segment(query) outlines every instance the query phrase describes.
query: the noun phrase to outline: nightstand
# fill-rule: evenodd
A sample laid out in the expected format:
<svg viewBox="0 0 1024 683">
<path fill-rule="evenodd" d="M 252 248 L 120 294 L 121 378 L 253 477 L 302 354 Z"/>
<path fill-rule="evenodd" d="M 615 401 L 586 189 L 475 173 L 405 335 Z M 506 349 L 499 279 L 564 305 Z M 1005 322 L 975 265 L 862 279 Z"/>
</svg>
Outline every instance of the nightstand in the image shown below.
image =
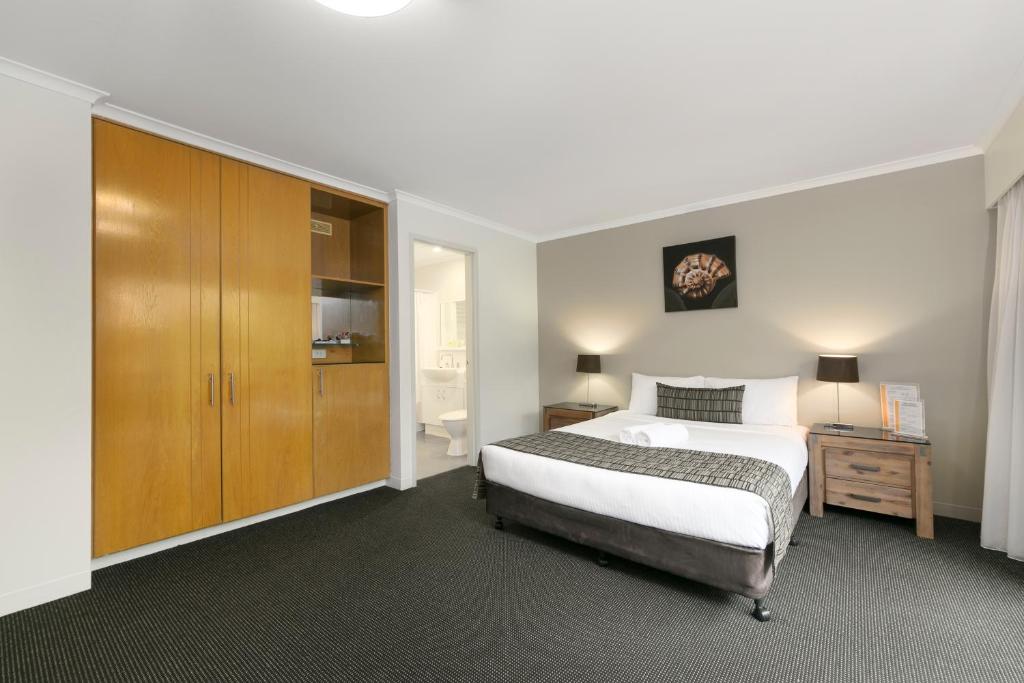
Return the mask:
<svg viewBox="0 0 1024 683">
<path fill-rule="evenodd" d="M 543 419 L 543 430 L 547 431 L 592 419 L 617 411 L 617 406 L 584 404 L 568 402 L 564 402 L 544 406 Z"/>
<path fill-rule="evenodd" d="M 855 427 L 851 430 L 832 430 L 821 424 L 814 424 L 810 436 L 810 515 L 818 517 L 824 516 L 824 503 L 916 520 L 916 532 L 919 537 L 934 539 L 932 498 L 931 447 L 930 441 L 900 436 L 878 428 Z"/>
</svg>

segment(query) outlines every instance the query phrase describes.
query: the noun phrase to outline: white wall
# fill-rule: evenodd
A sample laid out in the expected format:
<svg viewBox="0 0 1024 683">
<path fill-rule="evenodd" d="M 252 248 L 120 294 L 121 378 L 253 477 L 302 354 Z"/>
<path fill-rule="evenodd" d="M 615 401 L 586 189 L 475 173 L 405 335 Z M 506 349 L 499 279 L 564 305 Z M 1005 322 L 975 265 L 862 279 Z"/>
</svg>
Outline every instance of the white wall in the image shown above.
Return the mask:
<svg viewBox="0 0 1024 683">
<path fill-rule="evenodd" d="M 985 187 L 986 205 L 992 207 L 1024 174 L 1024 100 L 1022 100 L 1011 116 L 993 139 L 985 152 Z"/>
<path fill-rule="evenodd" d="M 445 352 L 454 359 L 455 367 L 463 367 L 465 363 L 466 350 L 452 350 L 448 345 L 452 340 L 441 336 L 445 330 L 441 307 L 445 304 L 466 300 L 466 288 L 467 270 L 465 257 L 415 268 L 414 279 L 416 289 L 436 294 L 432 310 L 420 314 L 435 317 L 434 329 L 437 333 L 435 340 L 416 339 L 421 353 L 419 367 L 441 367 L 439 356 L 439 352 Z M 468 306 L 473 302 L 467 301 Z"/>
<path fill-rule="evenodd" d="M 0 306 L 4 327 L 0 337 L 0 580 L 0 615 L 90 588 L 91 476 L 91 102 L 0 75 Z"/>
<path fill-rule="evenodd" d="M 452 302 L 466 299 L 465 286 L 465 267 L 463 259 L 458 259 L 430 265 L 417 267 L 415 271 L 415 280 L 416 288 L 437 292 L 439 303 Z"/>
<path fill-rule="evenodd" d="M 392 476 L 388 484 L 403 489 L 415 485 L 414 383 L 413 240 L 421 239 L 472 252 L 472 270 L 477 290 L 470 314 L 475 320 L 477 343 L 471 345 L 470 373 L 477 373 L 478 396 L 469 391 L 470 411 L 476 410 L 476 446 L 470 446 L 473 456 L 479 444 L 538 430 L 539 415 L 536 250 L 535 243 L 478 224 L 473 221 L 400 194 L 390 207 L 391 233 L 391 306 Z"/>
</svg>

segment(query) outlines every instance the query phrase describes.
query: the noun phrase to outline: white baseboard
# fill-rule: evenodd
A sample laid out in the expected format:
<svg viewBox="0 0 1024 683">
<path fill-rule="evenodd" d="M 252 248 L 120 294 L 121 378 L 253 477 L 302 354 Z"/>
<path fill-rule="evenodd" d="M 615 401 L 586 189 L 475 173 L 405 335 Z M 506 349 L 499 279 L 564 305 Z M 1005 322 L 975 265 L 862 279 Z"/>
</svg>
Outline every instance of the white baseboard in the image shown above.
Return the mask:
<svg viewBox="0 0 1024 683">
<path fill-rule="evenodd" d="M 289 506 L 184 534 L 163 540 L 93 559 L 91 567 L 93 571 L 148 555 L 247 526 L 371 490 L 385 486 L 386 482 L 382 480 L 333 494 L 316 498 Z"/>
<path fill-rule="evenodd" d="M 91 589 L 91 571 L 84 571 L 4 594 L 0 596 L 0 616 L 6 615 L 72 595 L 87 590 Z"/>
<path fill-rule="evenodd" d="M 982 511 L 980 508 L 958 505 L 949 503 L 933 502 L 933 511 L 935 515 L 975 522 L 981 522 Z"/>
<path fill-rule="evenodd" d="M 396 477 L 392 477 L 387 480 L 386 485 L 391 488 L 401 491 L 407 490 L 415 487 L 417 483 L 415 478 L 413 477 L 402 479 Z"/>
</svg>

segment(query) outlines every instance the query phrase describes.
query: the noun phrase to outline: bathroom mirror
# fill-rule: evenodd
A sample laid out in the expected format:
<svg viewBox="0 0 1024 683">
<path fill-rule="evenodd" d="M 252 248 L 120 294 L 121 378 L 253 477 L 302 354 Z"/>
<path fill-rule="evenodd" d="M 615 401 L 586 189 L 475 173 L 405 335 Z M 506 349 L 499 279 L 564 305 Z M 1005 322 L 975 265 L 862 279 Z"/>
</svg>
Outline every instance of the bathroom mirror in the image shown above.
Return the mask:
<svg viewBox="0 0 1024 683">
<path fill-rule="evenodd" d="M 448 348 L 464 348 L 466 344 L 466 313 L 465 300 L 460 300 L 440 303 L 440 313 L 441 323 L 440 327 L 441 339 L 441 346 Z"/>
<path fill-rule="evenodd" d="M 346 299 L 332 297 L 312 296 L 312 340 L 317 340 L 349 334 L 352 330 L 352 303 Z"/>
</svg>

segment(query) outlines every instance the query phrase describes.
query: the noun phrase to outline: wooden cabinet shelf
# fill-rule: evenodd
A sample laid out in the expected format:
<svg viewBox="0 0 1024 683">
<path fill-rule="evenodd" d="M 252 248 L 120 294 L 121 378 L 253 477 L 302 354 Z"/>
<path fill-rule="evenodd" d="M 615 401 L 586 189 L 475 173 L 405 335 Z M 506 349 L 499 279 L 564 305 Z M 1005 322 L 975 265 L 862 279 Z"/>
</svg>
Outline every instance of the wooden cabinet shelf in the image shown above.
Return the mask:
<svg viewBox="0 0 1024 683">
<path fill-rule="evenodd" d="M 331 226 L 326 232 L 313 232 L 311 243 L 312 271 L 323 281 L 363 283 L 382 286 L 386 278 L 386 211 L 384 207 L 358 200 L 314 185 L 310 192 L 310 217 L 321 224 Z"/>
<path fill-rule="evenodd" d="M 346 360 L 332 359 L 330 356 L 325 359 L 313 359 L 312 366 L 316 367 L 328 365 L 349 365 L 372 364 L 382 364 L 387 361 L 381 360 L 362 360 L 358 361 L 352 360 Z"/>
<path fill-rule="evenodd" d="M 318 347 L 316 351 L 326 351 L 325 357 L 314 358 L 314 365 L 382 362 L 386 359 L 387 310 L 387 211 L 384 205 L 339 191 L 315 185 L 310 187 L 310 218 L 318 223 L 311 239 L 311 294 L 313 298 L 313 320 L 314 338 L 326 338 L 349 334 L 353 344 Z"/>
<path fill-rule="evenodd" d="M 314 296 L 322 296 L 340 298 L 347 298 L 354 292 L 365 292 L 384 287 L 384 283 L 326 276 L 313 274 L 312 279 L 312 292 Z"/>
</svg>

